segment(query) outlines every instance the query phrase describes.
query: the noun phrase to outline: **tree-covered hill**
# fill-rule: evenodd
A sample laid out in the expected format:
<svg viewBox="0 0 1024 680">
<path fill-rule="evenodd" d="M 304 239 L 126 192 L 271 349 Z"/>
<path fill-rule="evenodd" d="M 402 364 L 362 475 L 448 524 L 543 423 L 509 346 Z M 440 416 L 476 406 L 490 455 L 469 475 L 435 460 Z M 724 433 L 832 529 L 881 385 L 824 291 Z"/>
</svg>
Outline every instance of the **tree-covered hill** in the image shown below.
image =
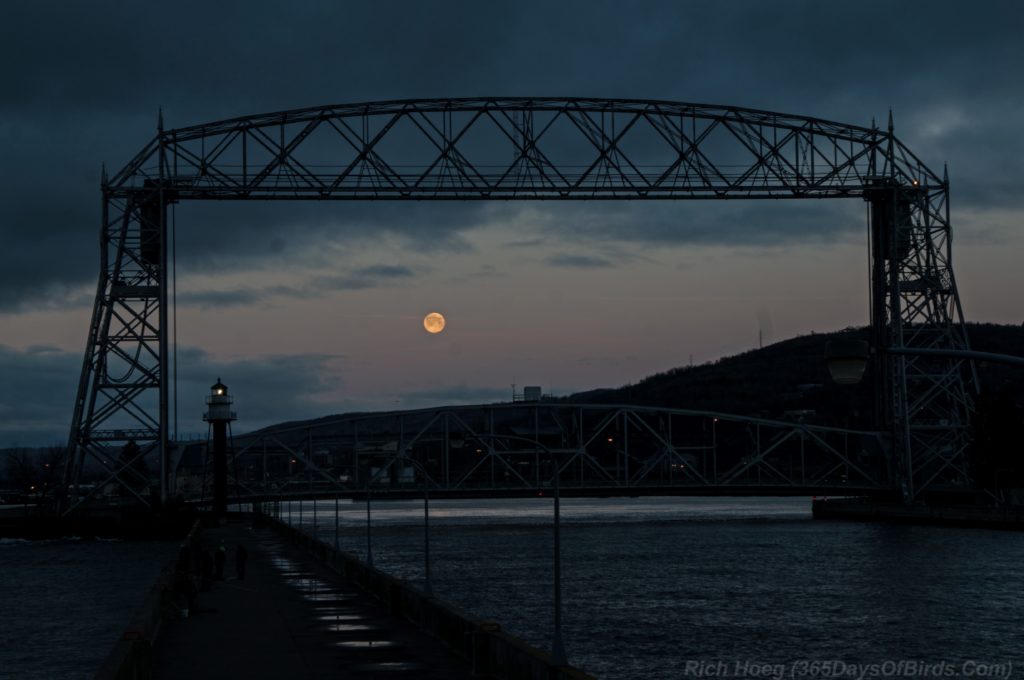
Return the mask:
<svg viewBox="0 0 1024 680">
<path fill-rule="evenodd" d="M 703 410 L 777 418 L 793 417 L 797 414 L 824 424 L 868 427 L 870 422 L 870 374 L 859 385 L 845 386 L 832 383 L 824 357 L 826 343 L 839 333 L 816 333 L 794 338 L 702 365 L 681 367 L 647 377 L 634 384 L 579 393 L 564 399 L 577 402 L 632 404 Z M 992 324 L 969 324 L 968 333 L 972 349 L 1024 357 L 1024 327 Z M 981 387 L 987 393 L 1000 393 L 1018 403 L 1024 402 L 1024 368 L 977 362 Z M 867 340 L 867 328 L 846 331 Z"/>
</svg>

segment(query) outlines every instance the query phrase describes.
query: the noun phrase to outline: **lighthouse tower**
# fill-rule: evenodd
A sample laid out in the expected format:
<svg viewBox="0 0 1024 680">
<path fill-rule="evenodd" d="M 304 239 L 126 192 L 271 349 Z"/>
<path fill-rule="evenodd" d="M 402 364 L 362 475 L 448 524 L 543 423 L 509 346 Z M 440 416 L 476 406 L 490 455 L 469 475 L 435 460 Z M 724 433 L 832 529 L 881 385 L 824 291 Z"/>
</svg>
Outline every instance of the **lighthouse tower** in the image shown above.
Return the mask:
<svg viewBox="0 0 1024 680">
<path fill-rule="evenodd" d="M 228 394 L 227 386 L 218 378 L 216 383 L 211 387 L 211 394 L 206 398 L 207 408 L 204 418 L 210 425 L 212 432 L 213 480 L 213 507 L 214 517 L 219 520 L 227 516 L 227 445 L 230 422 L 236 420 L 236 413 L 231 410 L 232 399 Z"/>
</svg>

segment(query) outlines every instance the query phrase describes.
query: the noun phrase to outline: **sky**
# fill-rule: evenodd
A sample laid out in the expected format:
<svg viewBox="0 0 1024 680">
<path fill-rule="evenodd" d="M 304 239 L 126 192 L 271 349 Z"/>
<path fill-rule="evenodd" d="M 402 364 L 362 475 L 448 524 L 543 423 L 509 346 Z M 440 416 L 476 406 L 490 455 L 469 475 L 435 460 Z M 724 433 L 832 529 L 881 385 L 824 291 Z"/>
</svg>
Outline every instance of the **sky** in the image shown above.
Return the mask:
<svg viewBox="0 0 1024 680">
<path fill-rule="evenodd" d="M 893 112 L 897 135 L 931 168 L 949 167 L 956 275 L 967 320 L 1021 324 L 1024 193 L 1024 89 L 1018 76 L 1024 69 L 1024 6 L 1014 2 L 548 2 L 178 2 L 174 3 L 8 1 L 0 32 L 0 446 L 48 445 L 66 439 L 97 280 L 101 167 L 117 171 L 154 136 L 160 110 L 167 128 L 299 107 L 410 98 L 524 96 L 648 98 L 756 108 L 866 125 Z M 203 399 L 218 376 L 232 388 L 241 432 L 285 420 L 358 410 L 412 408 L 510 399 L 512 385 L 539 385 L 553 395 L 624 384 L 676 366 L 710 361 L 786 337 L 868 323 L 865 204 L 855 201 L 789 202 L 203 204 L 176 207 L 178 238 L 178 433 L 204 436 Z M 448 326 L 438 336 L 423 332 L 422 317 L 434 310 L 446 315 Z"/>
</svg>

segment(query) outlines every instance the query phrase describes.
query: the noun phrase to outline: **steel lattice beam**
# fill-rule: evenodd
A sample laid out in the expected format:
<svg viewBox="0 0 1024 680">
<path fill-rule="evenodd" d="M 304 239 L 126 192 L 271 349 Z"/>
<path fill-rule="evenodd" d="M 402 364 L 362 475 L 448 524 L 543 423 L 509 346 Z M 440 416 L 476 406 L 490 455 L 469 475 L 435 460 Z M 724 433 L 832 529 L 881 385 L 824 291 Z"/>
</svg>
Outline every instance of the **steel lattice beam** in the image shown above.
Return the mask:
<svg viewBox="0 0 1024 680">
<path fill-rule="evenodd" d="M 931 170 L 888 130 L 750 109 L 647 100 L 532 98 L 414 100 L 328 106 L 244 117 L 171 130 L 162 130 L 119 172 L 104 179 L 101 272 L 72 423 L 66 481 L 77 481 L 86 456 L 112 460 L 117 449 L 130 441 L 157 452 L 162 498 L 166 499 L 168 431 L 167 206 L 180 200 L 586 200 L 863 198 L 872 204 L 872 319 L 879 359 L 878 424 L 892 435 L 893 460 L 910 497 L 936 482 L 961 483 L 967 478 L 964 454 L 972 388 L 961 361 L 888 355 L 883 348 L 968 348 L 950 260 L 949 181 Z"/>
<path fill-rule="evenodd" d="M 646 407 L 541 402 L 459 407 L 341 416 L 312 425 L 275 427 L 238 437 L 240 469 L 259 471 L 241 482 L 254 497 L 269 497 L 278 493 L 357 496 L 369 493 L 402 497 L 429 491 L 453 495 L 533 495 L 550 485 L 556 464 L 562 489 L 617 495 L 655 492 L 697 494 L 730 493 L 796 495 L 819 493 L 882 493 L 891 489 L 878 433 L 689 410 Z"/>
</svg>

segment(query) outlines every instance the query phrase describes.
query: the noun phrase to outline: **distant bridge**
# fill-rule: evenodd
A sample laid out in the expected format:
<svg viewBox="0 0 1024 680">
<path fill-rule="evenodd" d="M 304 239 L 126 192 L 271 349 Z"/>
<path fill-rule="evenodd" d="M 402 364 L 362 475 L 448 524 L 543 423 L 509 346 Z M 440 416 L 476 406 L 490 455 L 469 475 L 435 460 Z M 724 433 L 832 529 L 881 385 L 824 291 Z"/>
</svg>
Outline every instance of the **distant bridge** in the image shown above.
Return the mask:
<svg viewBox="0 0 1024 680">
<path fill-rule="evenodd" d="M 878 433 L 700 411 L 620 405 L 571 404 L 553 400 L 338 416 L 307 425 L 270 428 L 236 438 L 229 462 L 230 485 L 235 501 L 309 497 L 420 497 L 425 491 L 432 496 L 458 498 L 535 496 L 550 493 L 556 470 L 562 494 L 583 496 L 700 495 L 793 495 L 888 494 L 895 490 L 885 439 Z M 205 444 L 192 444 L 177 472 L 176 491 L 192 499 L 209 498 L 212 470 L 206 463 Z"/>
<path fill-rule="evenodd" d="M 70 431 L 65 484 L 77 490 L 87 460 L 107 471 L 106 481 L 123 483 L 142 462 L 159 471 L 160 500 L 168 500 L 172 472 L 170 284 L 173 261 L 167 207 L 178 202 L 221 200 L 607 200 L 856 199 L 868 202 L 874 414 L 887 461 L 878 463 L 909 500 L 929 487 L 958 487 L 968 483 L 969 420 L 975 386 L 969 361 L 933 350 L 969 350 L 952 264 L 948 175 L 931 169 L 895 136 L 891 116 L 885 129 L 752 109 L 653 100 L 521 97 L 411 100 L 332 105 L 242 117 L 169 130 L 160 121 L 156 136 L 119 171 L 103 178 L 100 275 Z M 687 483 L 711 487 L 757 473 L 789 485 L 797 469 L 774 457 L 798 442 L 840 452 L 820 428 L 774 429 L 781 439 L 763 439 L 764 431 L 782 426 L 721 416 L 758 440 L 752 444 L 737 435 L 723 462 L 695 465 L 687 455 L 708 454 L 708 444 L 682 450 L 628 407 L 608 422 L 627 422 L 666 450 L 662 453 L 617 454 L 571 437 L 558 447 L 581 483 L 631 488 L 686 471 Z M 534 483 L 543 476 L 543 463 L 495 443 L 482 447 L 480 460 L 452 455 L 453 441 L 447 441 L 445 457 L 419 461 L 424 479 L 447 487 L 484 484 L 493 469 L 494 485 Z M 878 480 L 878 470 L 847 456 L 854 479 Z M 428 429 L 414 442 L 398 437 L 406 460 L 436 434 Z M 281 451 L 302 448 L 281 433 Z M 816 478 L 833 470 L 804 468 L 802 474 Z M 458 421 L 457 411 L 445 410 L 444 424 Z M 392 452 L 377 451 L 377 464 L 384 465 Z M 567 436 L 573 427 L 551 422 Z M 355 451 L 356 460 L 371 461 L 369 454 Z M 140 502 L 150 504 L 149 496 L 132 491 Z"/>
</svg>

